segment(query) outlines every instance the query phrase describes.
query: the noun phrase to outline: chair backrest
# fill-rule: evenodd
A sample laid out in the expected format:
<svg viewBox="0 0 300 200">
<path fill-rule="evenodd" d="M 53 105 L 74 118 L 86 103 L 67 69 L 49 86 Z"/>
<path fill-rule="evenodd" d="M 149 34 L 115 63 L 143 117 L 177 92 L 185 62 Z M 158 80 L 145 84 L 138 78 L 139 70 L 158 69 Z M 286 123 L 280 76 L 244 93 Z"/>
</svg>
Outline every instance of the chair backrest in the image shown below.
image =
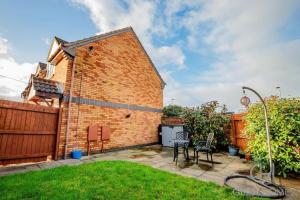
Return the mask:
<svg viewBox="0 0 300 200">
<path fill-rule="evenodd" d="M 214 137 L 214 133 L 209 133 L 207 138 L 206 145 L 207 148 L 210 148 L 212 142 Z"/>
<path fill-rule="evenodd" d="M 174 139 L 179 140 L 188 140 L 188 132 L 184 131 L 178 131 L 180 132 L 176 132 L 176 138 Z"/>
</svg>

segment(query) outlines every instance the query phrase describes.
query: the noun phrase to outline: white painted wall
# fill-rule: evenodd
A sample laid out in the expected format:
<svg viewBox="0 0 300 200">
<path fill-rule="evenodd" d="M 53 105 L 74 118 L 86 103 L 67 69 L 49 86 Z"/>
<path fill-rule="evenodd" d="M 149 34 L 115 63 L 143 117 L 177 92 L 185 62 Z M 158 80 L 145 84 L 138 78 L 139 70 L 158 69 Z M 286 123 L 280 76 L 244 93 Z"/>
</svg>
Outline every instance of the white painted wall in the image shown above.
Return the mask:
<svg viewBox="0 0 300 200">
<path fill-rule="evenodd" d="M 57 42 L 56 41 L 55 39 L 52 46 L 52 47 L 50 51 L 50 53 L 48 59 L 55 53 L 59 46 Z"/>
</svg>

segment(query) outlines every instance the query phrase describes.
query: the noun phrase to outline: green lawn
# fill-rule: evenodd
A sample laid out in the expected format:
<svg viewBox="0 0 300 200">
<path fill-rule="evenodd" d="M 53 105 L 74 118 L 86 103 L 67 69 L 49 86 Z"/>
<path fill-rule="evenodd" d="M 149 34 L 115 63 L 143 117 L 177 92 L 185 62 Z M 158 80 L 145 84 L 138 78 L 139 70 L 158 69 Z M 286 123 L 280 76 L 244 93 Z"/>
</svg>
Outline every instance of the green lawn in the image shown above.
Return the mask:
<svg viewBox="0 0 300 200">
<path fill-rule="evenodd" d="M 135 163 L 123 161 L 103 161 L 88 164 L 84 164 L 77 166 L 65 166 L 47 170 L 30 172 L 26 173 L 0 177 L 0 199 L 103 199 L 107 200 L 112 199 L 188 199 L 203 199 L 207 200 L 212 199 L 228 200 L 243 199 L 250 199 L 237 193 L 229 189 L 212 183 L 203 182 L 192 178 L 188 178 L 162 171 L 143 165 Z"/>
</svg>

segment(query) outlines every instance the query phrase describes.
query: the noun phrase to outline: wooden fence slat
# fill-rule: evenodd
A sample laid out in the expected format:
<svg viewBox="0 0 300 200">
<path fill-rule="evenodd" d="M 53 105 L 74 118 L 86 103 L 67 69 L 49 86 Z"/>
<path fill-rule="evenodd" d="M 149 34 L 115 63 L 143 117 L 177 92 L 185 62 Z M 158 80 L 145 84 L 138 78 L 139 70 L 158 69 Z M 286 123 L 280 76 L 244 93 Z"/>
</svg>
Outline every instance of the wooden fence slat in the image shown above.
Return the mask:
<svg viewBox="0 0 300 200">
<path fill-rule="evenodd" d="M 7 114 L 6 110 L 2 109 L 0 109 L 0 129 L 4 128 L 6 115 Z"/>
<path fill-rule="evenodd" d="M 17 146 L 19 138 L 20 137 L 12 137 L 12 135 L 10 135 L 12 138 L 12 144 L 11 151 L 12 149 L 11 154 L 13 155 L 18 153 L 17 150 Z"/>
<path fill-rule="evenodd" d="M 7 147 L 6 147 L 8 136 L 9 135 L 3 135 L 2 138 L 2 143 L 0 145 L 0 155 L 5 154 L 5 151 Z"/>
<path fill-rule="evenodd" d="M 7 110 L 7 112 L 4 123 L 4 129 L 9 129 L 10 119 L 11 121 L 12 110 Z"/>
<path fill-rule="evenodd" d="M 12 150 L 13 136 L 12 138 L 9 134 L 8 137 L 8 138 L 5 151 L 6 154 L 10 155 Z"/>
<path fill-rule="evenodd" d="M 61 128 L 62 114 L 62 108 L 60 108 L 57 119 L 57 132 L 55 144 L 55 152 L 54 159 L 56 160 L 58 159 L 59 149 L 60 133 Z"/>
<path fill-rule="evenodd" d="M 3 135 L 0 134 L 0 153 L 1 151 L 2 142 L 3 138 Z"/>
<path fill-rule="evenodd" d="M 26 130 L 23 128 L 25 128 L 26 112 L 20 112 L 22 113 L 21 116 L 20 126 L 20 130 Z M 18 153 L 21 152 L 22 152 L 22 150 L 24 142 L 24 135 L 19 135 L 19 141 L 17 149 L 18 147 Z"/>
<path fill-rule="evenodd" d="M 42 140 L 43 136 L 41 135 L 37 136 L 35 136 L 34 139 L 33 152 L 39 152 L 39 150 L 43 143 L 42 143 L 43 141 Z M 48 120 L 44 119 L 44 115 L 40 113 L 39 113 L 37 117 L 36 123 L 37 122 L 35 125 L 36 130 L 41 130 L 44 128 L 41 128 L 41 123 L 47 123 Z"/>
</svg>

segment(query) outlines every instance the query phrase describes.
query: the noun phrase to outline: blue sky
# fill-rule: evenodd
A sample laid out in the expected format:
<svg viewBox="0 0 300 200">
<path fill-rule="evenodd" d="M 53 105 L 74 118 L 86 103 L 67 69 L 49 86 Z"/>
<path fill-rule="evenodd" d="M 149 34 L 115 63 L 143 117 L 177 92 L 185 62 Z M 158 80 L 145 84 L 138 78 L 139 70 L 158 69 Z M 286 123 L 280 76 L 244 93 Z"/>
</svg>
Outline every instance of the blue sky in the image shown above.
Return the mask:
<svg viewBox="0 0 300 200">
<path fill-rule="evenodd" d="M 76 8 L 66 1 L 57 0 L 43 1 L 30 0 L 28 1 L 0 1 L 0 35 L 8 40 L 13 49 L 12 54 L 19 62 L 36 62 L 40 59 L 45 60 L 49 46 L 44 40 L 51 40 L 53 36 L 58 36 L 70 40 L 74 40 L 85 37 L 88 37 L 95 34 L 97 30 L 92 21 L 90 20 L 88 12 L 85 10 Z"/>
<path fill-rule="evenodd" d="M 46 56 L 53 36 L 57 36 L 68 41 L 80 39 L 116 29 L 129 26 L 133 27 L 167 84 L 164 94 L 164 104 L 169 104 L 173 98 L 176 104 L 191 106 L 197 105 L 212 100 L 217 100 L 228 105 L 230 110 L 240 111 L 239 99 L 242 94 L 240 89 L 242 85 L 250 86 L 262 92 L 264 96 L 275 95 L 279 94 L 275 87 L 280 85 L 283 96 L 300 96 L 299 84 L 300 64 L 300 3 L 296 0 L 280 0 L 252 1 L 184 0 L 154 1 L 138 0 L 113 0 L 109 1 L 93 0 L 61 0 L 35 1 L 31 0 L 23 1 L 6 0 L 0 2 L 0 74 L 18 79 L 26 82 L 38 61 L 45 61 Z M 24 87 L 23 83 L 0 77 L 0 96 L 17 96 Z"/>
</svg>

